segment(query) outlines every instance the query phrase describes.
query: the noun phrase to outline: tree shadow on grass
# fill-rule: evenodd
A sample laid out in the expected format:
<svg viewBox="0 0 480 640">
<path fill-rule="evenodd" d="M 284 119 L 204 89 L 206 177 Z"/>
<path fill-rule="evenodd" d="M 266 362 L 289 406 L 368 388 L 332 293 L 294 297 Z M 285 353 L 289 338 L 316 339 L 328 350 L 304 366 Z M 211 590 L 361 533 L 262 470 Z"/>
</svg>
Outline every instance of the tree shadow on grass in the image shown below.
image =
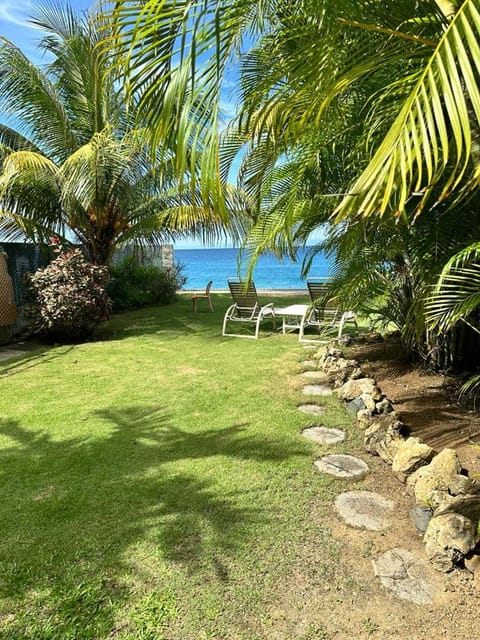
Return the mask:
<svg viewBox="0 0 480 640">
<path fill-rule="evenodd" d="M 160 407 L 132 407 L 116 411 L 103 411 L 96 414 L 108 427 L 105 437 L 55 440 L 46 432 L 32 433 L 14 421 L 0 420 L 0 434 L 11 442 L 0 452 L 0 595 L 4 600 L 0 617 L 0 638 L 104 638 L 112 627 L 115 611 L 129 593 L 119 582 L 119 576 L 133 571 L 138 579 L 149 570 L 149 561 L 132 560 L 138 548 L 151 555 L 152 563 L 181 564 L 181 571 L 202 575 L 218 581 L 228 581 L 228 560 L 269 518 L 267 510 L 247 497 L 243 488 L 217 483 L 215 474 L 210 473 L 216 456 L 240 461 L 279 462 L 306 452 L 247 434 L 246 425 L 232 425 L 223 429 L 188 432 L 173 425 Z"/>
<path fill-rule="evenodd" d="M 0 378 L 7 376 L 11 376 L 19 373 L 23 373 L 27 370 L 53 361 L 58 358 L 63 357 L 74 348 L 70 345 L 66 345 L 53 351 L 49 346 L 41 346 L 35 342 L 35 348 L 31 350 L 25 350 L 24 354 L 16 357 L 11 360 L 0 362 Z"/>
</svg>

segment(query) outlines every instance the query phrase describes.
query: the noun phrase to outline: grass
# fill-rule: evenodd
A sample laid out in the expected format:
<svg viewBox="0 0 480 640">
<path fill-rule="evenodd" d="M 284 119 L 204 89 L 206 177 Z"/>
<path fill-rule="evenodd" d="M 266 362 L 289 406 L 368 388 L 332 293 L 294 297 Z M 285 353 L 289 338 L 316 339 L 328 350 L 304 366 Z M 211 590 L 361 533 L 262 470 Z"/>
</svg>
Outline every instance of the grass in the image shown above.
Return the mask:
<svg viewBox="0 0 480 640">
<path fill-rule="evenodd" d="M 316 474 L 311 461 L 321 449 L 299 437 L 299 430 L 310 421 L 295 408 L 302 400 L 297 374 L 304 351 L 293 335 L 274 335 L 254 341 L 220 337 L 221 320 L 230 299 L 219 294 L 213 296 L 216 312 L 190 313 L 190 298 L 184 295 L 176 305 L 117 316 L 102 328 L 95 343 L 36 350 L 19 359 L 0 364 L 0 638 L 12 640 L 103 640 L 198 640 L 205 639 L 252 640 L 269 637 L 265 614 L 279 584 L 296 566 L 308 563 L 323 581 L 333 579 L 339 546 L 321 522 L 340 486 L 337 481 Z M 328 398 L 324 425 L 345 426 L 350 421 L 335 400 Z M 305 541 L 311 539 L 319 550 L 316 557 L 304 558 Z M 282 299 L 281 306 L 295 301 Z"/>
</svg>

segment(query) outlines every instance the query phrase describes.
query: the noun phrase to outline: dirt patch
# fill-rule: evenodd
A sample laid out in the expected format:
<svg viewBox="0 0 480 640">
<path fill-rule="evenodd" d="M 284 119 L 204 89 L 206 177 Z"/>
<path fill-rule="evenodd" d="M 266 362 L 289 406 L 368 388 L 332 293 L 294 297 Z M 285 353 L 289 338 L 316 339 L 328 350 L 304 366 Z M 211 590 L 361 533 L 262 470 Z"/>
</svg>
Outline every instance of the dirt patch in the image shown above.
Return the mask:
<svg viewBox="0 0 480 640">
<path fill-rule="evenodd" d="M 380 532 L 355 529 L 346 525 L 332 507 L 328 514 L 323 513 L 319 505 L 319 515 L 311 514 L 321 531 L 327 529 L 338 545 L 339 552 L 331 572 L 321 573 L 324 562 L 321 544 L 307 537 L 296 570 L 275 585 L 275 600 L 267 610 L 252 636 L 272 640 L 361 640 L 370 638 L 386 640 L 429 640 L 436 638 L 459 640 L 476 637 L 474 624 L 480 603 L 480 573 L 473 574 L 464 568 L 445 574 L 433 571 L 437 586 L 435 600 L 429 605 L 420 606 L 401 599 L 385 589 L 374 575 L 372 561 L 393 548 L 401 547 L 426 560 L 423 541 L 408 515 L 415 502 L 402 483 L 393 476 L 390 466 L 377 457 L 369 456 L 362 450 L 351 450 L 350 454 L 357 455 L 367 461 L 371 471 L 361 483 L 346 483 L 345 490 L 360 489 L 376 492 L 394 502 L 395 508 L 392 526 Z M 403 359 L 397 341 L 391 340 L 380 344 L 355 346 L 348 350 L 348 356 L 359 360 L 365 374 L 375 378 L 382 390 L 392 401 L 413 435 L 420 437 L 437 450 L 447 447 L 455 448 L 470 475 L 480 475 L 480 435 L 479 414 L 460 404 L 455 394 L 455 381 L 444 376 L 430 374 L 410 365 Z"/>
<path fill-rule="evenodd" d="M 480 601 L 480 578 L 465 570 L 457 570 L 449 574 L 443 574 L 432 570 L 436 584 L 436 595 L 432 604 L 420 606 L 401 599 L 385 589 L 374 575 L 373 560 L 397 546 L 405 549 L 426 560 L 422 538 L 417 532 L 408 515 L 414 500 L 405 492 L 405 487 L 392 474 L 389 466 L 380 459 L 358 451 L 368 462 L 372 472 L 360 483 L 347 483 L 344 490 L 361 489 L 377 492 L 395 502 L 395 516 L 391 527 L 379 532 L 355 529 L 345 524 L 334 509 L 325 517 L 320 506 L 318 516 L 319 538 L 322 530 L 327 529 L 338 545 L 339 553 L 327 574 L 322 572 L 325 562 L 324 553 L 320 544 L 314 539 L 306 538 L 296 569 L 275 585 L 275 599 L 265 612 L 252 637 L 279 640 L 428 640 L 434 638 L 445 638 L 449 640 L 464 640 L 472 637 L 472 623 L 476 618 Z"/>
<path fill-rule="evenodd" d="M 367 375 L 376 379 L 381 390 L 392 402 L 396 411 L 400 413 L 403 421 L 409 428 L 411 435 L 417 436 L 438 451 L 444 448 L 453 448 L 457 450 L 464 466 L 472 475 L 480 477 L 480 413 L 460 403 L 457 396 L 458 381 L 451 377 L 429 373 L 409 363 L 405 358 L 398 340 L 392 335 L 382 343 L 374 344 L 356 345 L 348 350 L 352 357 L 360 361 L 362 370 Z"/>
</svg>

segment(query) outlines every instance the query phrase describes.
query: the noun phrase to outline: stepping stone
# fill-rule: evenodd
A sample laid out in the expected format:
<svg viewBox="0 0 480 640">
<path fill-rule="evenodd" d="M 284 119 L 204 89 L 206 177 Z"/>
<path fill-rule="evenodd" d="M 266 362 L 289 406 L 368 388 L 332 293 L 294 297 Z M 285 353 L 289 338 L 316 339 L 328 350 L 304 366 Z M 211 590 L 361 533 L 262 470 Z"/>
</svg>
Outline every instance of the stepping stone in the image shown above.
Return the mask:
<svg viewBox="0 0 480 640">
<path fill-rule="evenodd" d="M 336 454 L 326 456 L 315 461 L 314 464 L 320 472 L 335 476 L 335 477 L 345 479 L 354 479 L 359 480 L 365 477 L 369 471 L 368 465 L 362 460 L 349 455 Z"/>
<path fill-rule="evenodd" d="M 339 495 L 335 501 L 335 507 L 337 511 L 346 523 L 352 527 L 366 529 L 372 531 L 382 531 L 390 526 L 390 517 L 395 505 L 393 502 L 376 493 L 368 491 L 351 491 Z"/>
<path fill-rule="evenodd" d="M 299 411 L 312 415 L 319 416 L 324 414 L 325 412 L 325 408 L 319 405 L 315 404 L 302 404 L 297 407 Z"/>
<path fill-rule="evenodd" d="M 302 390 L 303 395 L 312 395 L 325 397 L 333 395 L 332 389 L 327 385 L 320 385 L 305 385 Z"/>
<path fill-rule="evenodd" d="M 423 560 L 414 554 L 402 548 L 395 548 L 383 554 L 373 561 L 375 575 L 380 578 L 382 585 L 400 598 L 419 605 L 427 605 L 432 603 L 437 590 L 436 580 L 433 575 L 433 569 Z"/>
<path fill-rule="evenodd" d="M 300 362 L 300 366 L 301 365 L 306 368 L 313 369 L 317 369 L 318 365 L 317 361 L 313 360 L 309 359 L 311 360 L 304 360 Z"/>
<path fill-rule="evenodd" d="M 302 430 L 302 436 L 317 443 L 327 445 L 334 444 L 344 440 L 345 436 L 344 432 L 338 429 L 321 426 L 311 426 L 313 427 L 308 427 Z"/>
<path fill-rule="evenodd" d="M 300 374 L 301 375 L 306 378 L 313 380 L 319 383 L 322 383 L 327 384 L 329 380 L 327 375 L 321 371 L 309 370 L 305 371 Z"/>
</svg>

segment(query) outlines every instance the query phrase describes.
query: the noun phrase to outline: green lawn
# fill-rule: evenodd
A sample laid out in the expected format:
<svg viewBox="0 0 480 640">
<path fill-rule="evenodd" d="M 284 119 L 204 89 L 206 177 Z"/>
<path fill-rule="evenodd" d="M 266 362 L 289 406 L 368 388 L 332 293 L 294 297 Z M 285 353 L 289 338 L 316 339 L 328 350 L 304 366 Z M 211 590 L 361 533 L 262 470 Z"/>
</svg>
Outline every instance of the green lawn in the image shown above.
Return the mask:
<svg viewBox="0 0 480 640">
<path fill-rule="evenodd" d="M 294 335 L 266 335 L 257 341 L 221 337 L 221 322 L 230 298 L 217 293 L 213 315 L 200 300 L 200 312 L 193 316 L 188 295 L 174 305 L 117 316 L 100 330 L 97 342 L 35 351 L 24 358 L 0 364 L 0 528 L 0 638 L 45 640 L 94 639 L 178 640 L 270 638 L 266 612 L 282 579 L 302 563 L 312 565 L 321 580 L 332 580 L 339 546 L 321 520 L 343 485 L 316 473 L 311 462 L 322 449 L 298 436 L 301 427 L 313 423 L 295 408 L 302 399 L 298 375 L 305 352 Z M 334 399 L 326 399 L 327 412 L 321 423 L 331 426 L 349 426 L 350 420 Z M 305 557 L 307 539 L 322 551 L 315 559 Z M 282 299 L 281 306 L 295 301 Z"/>
</svg>

